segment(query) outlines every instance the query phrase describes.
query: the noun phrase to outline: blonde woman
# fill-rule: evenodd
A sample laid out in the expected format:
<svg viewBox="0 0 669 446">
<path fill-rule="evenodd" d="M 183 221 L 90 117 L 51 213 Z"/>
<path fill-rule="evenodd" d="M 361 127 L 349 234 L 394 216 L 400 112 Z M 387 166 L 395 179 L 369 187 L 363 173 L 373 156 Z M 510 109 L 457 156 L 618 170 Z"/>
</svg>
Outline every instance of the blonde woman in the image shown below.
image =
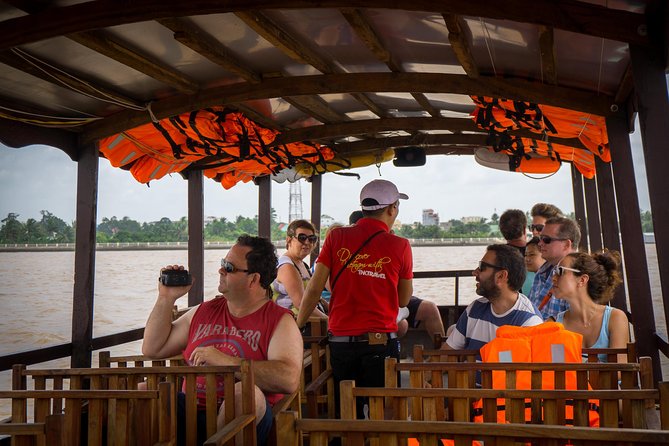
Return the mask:
<svg viewBox="0 0 669 446">
<path fill-rule="evenodd" d="M 615 288 L 622 282 L 619 271 L 620 265 L 620 254 L 615 251 L 604 251 L 596 254 L 578 253 L 568 254 L 553 270 L 553 296 L 566 300 L 569 304 L 569 309 L 556 315 L 555 320 L 563 324 L 566 329 L 583 335 L 583 348 L 625 348 L 629 340 L 629 329 L 627 317 L 623 311 L 605 304 L 612 299 Z M 606 362 L 606 355 L 599 355 L 599 362 Z M 619 355 L 619 361 L 624 361 L 624 355 Z"/>
</svg>

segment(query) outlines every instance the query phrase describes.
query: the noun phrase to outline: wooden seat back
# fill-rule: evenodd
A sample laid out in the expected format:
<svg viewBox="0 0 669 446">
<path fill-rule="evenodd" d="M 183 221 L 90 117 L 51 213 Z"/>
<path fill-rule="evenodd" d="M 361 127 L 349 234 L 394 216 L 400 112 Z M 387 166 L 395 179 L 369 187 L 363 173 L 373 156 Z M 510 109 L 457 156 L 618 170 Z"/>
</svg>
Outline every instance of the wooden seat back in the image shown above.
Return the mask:
<svg viewBox="0 0 669 446">
<path fill-rule="evenodd" d="M 7 435 L 11 436 L 13 446 L 37 446 L 41 445 L 58 446 L 64 446 L 68 444 L 65 434 L 65 414 L 55 414 L 53 415 L 48 415 L 43 422 L 25 423 L 0 423 L 0 435 Z"/>
<path fill-rule="evenodd" d="M 172 384 L 171 401 L 176 402 L 176 394 L 183 389 L 177 385 L 178 379 L 183 378 L 186 403 L 186 437 L 187 445 L 195 445 L 197 440 L 197 416 L 198 406 L 196 388 L 196 381 L 199 375 L 206 379 L 206 416 L 207 438 L 216 434 L 218 409 L 216 389 L 217 376 L 223 380 L 225 388 L 234 389 L 237 374 L 241 382 L 241 414 L 235 414 L 235 392 L 229 392 L 225 399 L 225 426 L 231 423 L 236 416 L 249 415 L 255 419 L 255 399 L 254 383 L 250 361 L 242 361 L 241 366 L 227 366 L 217 367 L 213 366 L 195 367 L 186 366 L 160 367 L 125 367 L 78 369 L 57 369 L 43 370 L 27 369 L 22 365 L 14 366 L 13 375 L 13 389 L 27 389 L 26 383 L 28 376 L 33 380 L 35 389 L 82 389 L 89 385 L 91 389 L 120 390 L 137 389 L 139 382 L 145 383 L 148 390 L 157 390 L 161 382 L 168 382 Z M 255 428 L 252 423 L 245 423 L 238 434 L 244 438 L 244 444 L 255 444 Z M 156 433 L 160 424 L 154 407 L 151 411 L 152 418 L 145 428 Z M 170 432 L 176 432 L 176 404 L 171 404 L 171 421 Z"/>
<path fill-rule="evenodd" d="M 158 390 L 145 391 L 135 390 L 20 390 L 0 391 L 0 399 L 11 399 L 12 417 L 10 424 L 25 423 L 31 418 L 37 423 L 49 423 L 49 417 L 63 412 L 62 437 L 67 445 L 75 446 L 81 444 L 96 446 L 106 444 L 122 445 L 141 444 L 156 444 L 160 442 L 176 441 L 176 435 L 169 430 L 171 423 L 170 399 L 172 394 L 170 383 L 161 383 Z M 152 416 L 150 407 L 153 402 L 157 408 L 157 417 L 159 421 L 159 428 L 155 434 L 145 428 Z M 48 446 L 51 444 L 47 435 L 36 439 L 36 444 Z M 29 405 L 33 407 L 32 415 L 28 410 Z M 85 439 L 80 436 L 81 432 L 86 432 Z"/>
</svg>

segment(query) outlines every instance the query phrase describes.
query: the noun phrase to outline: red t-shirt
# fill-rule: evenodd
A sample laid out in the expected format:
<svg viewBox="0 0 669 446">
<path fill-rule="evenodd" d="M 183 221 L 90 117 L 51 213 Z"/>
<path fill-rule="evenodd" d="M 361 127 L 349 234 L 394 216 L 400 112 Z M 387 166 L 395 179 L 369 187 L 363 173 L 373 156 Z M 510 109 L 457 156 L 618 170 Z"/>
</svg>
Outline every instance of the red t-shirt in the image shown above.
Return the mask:
<svg viewBox="0 0 669 446">
<path fill-rule="evenodd" d="M 269 344 L 277 325 L 284 314 L 291 314 L 288 310 L 280 307 L 273 302 L 269 301 L 256 311 L 246 316 L 239 318 L 232 316 L 229 311 L 226 299 L 221 296 L 201 304 L 194 314 L 190 325 L 188 343 L 183 353 L 184 358 L 188 361 L 195 347 L 212 345 L 217 349 L 229 355 L 252 360 L 267 360 Z M 198 406 L 206 406 L 205 391 L 205 377 L 198 377 L 196 386 L 198 395 Z M 265 393 L 270 405 L 274 404 L 284 395 Z M 217 382 L 219 405 L 224 396 L 223 380 Z"/>
<path fill-rule="evenodd" d="M 337 281 L 330 301 L 329 328 L 334 335 L 341 336 L 358 335 L 369 332 L 397 332 L 396 318 L 399 308 L 397 285 L 400 279 L 411 279 L 413 275 L 412 254 L 408 240 L 389 233 L 387 225 L 378 219 L 364 218 L 357 222 L 355 226 L 338 228 L 332 231 L 326 239 L 317 261 L 330 268 L 330 283 L 354 252 L 373 234 L 380 230 L 384 231 L 367 243 L 342 273 Z"/>
</svg>

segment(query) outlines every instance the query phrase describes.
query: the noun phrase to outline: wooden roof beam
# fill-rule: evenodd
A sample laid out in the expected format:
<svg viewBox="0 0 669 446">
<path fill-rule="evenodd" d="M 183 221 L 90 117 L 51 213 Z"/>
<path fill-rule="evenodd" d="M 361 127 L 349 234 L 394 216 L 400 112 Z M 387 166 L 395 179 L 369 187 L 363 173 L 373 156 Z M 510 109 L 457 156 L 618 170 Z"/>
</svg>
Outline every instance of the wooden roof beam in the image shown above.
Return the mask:
<svg viewBox="0 0 669 446">
<path fill-rule="evenodd" d="M 177 18 L 158 19 L 159 23 L 174 32 L 174 39 L 216 64 L 222 67 L 228 71 L 237 75 L 249 82 L 254 83 L 261 82 L 262 76 L 249 67 L 228 49 L 217 40 L 197 26 L 186 20 Z"/>
<path fill-rule="evenodd" d="M 297 62 L 310 65 L 324 74 L 344 73 L 341 68 L 327 60 L 315 51 L 280 27 L 260 12 L 249 12 L 245 11 L 235 13 L 241 20 L 262 37 Z M 361 92 L 351 92 L 350 94 L 372 112 L 383 118 L 388 114 Z"/>
<path fill-rule="evenodd" d="M 649 36 L 643 32 L 646 25 L 645 15 L 573 0 L 498 0 L 491 6 L 490 2 L 478 2 L 470 0 L 398 0 L 391 2 L 384 0 L 359 0 L 355 2 L 339 0 L 320 1 L 316 4 L 310 5 L 301 0 L 281 2 L 282 9 L 292 9 L 308 7 L 333 8 L 347 7 L 397 9 L 412 11 L 440 11 L 454 14 L 514 21 L 550 26 L 572 32 L 641 45 L 649 45 Z M 255 1 L 250 4 L 247 0 L 199 0 L 195 2 L 185 2 L 181 0 L 143 0 L 139 2 L 124 2 L 120 8 L 117 0 L 97 0 L 60 7 L 54 7 L 34 15 L 7 20 L 0 29 L 0 50 L 55 37 L 61 35 L 120 25 L 169 17 L 181 17 L 191 15 L 202 15 L 240 11 L 270 9 L 278 7 L 276 1 L 270 0 Z"/>
<path fill-rule="evenodd" d="M 383 44 L 369 22 L 363 15 L 359 9 L 351 8 L 343 8 L 340 11 L 361 40 L 379 60 L 383 61 L 389 68 L 392 72 L 400 72 L 404 71 L 400 63 L 395 60 L 389 50 Z M 421 107 L 434 117 L 441 117 L 440 111 L 433 106 L 429 101 L 426 96 L 421 93 L 412 92 L 411 94 Z"/>
<path fill-rule="evenodd" d="M 310 115 L 323 123 L 330 123 L 348 121 L 348 117 L 340 114 L 332 109 L 320 96 L 314 95 L 306 95 L 304 96 L 283 96 L 283 99 L 306 114 Z"/>
<path fill-rule="evenodd" d="M 482 147 L 487 147 L 487 136 L 479 134 L 458 134 L 438 135 L 421 133 L 416 135 L 379 138 L 347 143 L 340 143 L 330 146 L 334 151 L 341 155 L 354 155 L 371 153 L 392 148 L 396 148 L 410 146 L 426 147 L 436 145 L 468 145 Z"/>
<path fill-rule="evenodd" d="M 557 72 L 557 64 L 555 50 L 553 27 L 539 26 L 539 43 L 541 59 L 541 73 L 543 82 L 553 85 L 558 85 Z"/>
<path fill-rule="evenodd" d="M 471 78 L 477 79 L 480 74 L 470 49 L 467 37 L 464 33 L 460 15 L 444 13 L 442 15 L 449 32 L 448 37 L 451 47 L 455 54 L 457 59 L 467 75 Z"/>
<path fill-rule="evenodd" d="M 387 118 L 353 121 L 346 123 L 313 126 L 288 130 L 279 135 L 271 145 L 276 145 L 302 141 L 320 141 L 324 143 L 331 143 L 335 139 L 344 137 L 395 131 L 404 131 L 412 133 L 422 131 L 430 131 L 443 130 L 455 132 L 476 132 L 480 134 L 488 134 L 485 130 L 479 128 L 471 119 L 463 118 L 424 118 L 409 117 L 405 118 Z M 584 145 L 576 138 L 561 138 L 550 136 L 549 140 L 554 143 L 577 148 L 585 149 Z M 542 135 L 526 130 L 509 131 L 511 135 L 534 139 L 542 138 Z"/>
<path fill-rule="evenodd" d="M 154 115 L 159 119 L 210 106 L 223 105 L 257 99 L 265 99 L 277 97 L 322 94 L 338 94 L 362 91 L 375 92 L 403 92 L 415 90 L 418 85 L 425 93 L 453 93 L 471 95 L 480 95 L 526 101 L 566 108 L 606 117 L 612 111 L 613 98 L 576 89 L 542 84 L 521 79 L 482 78 L 475 80 L 463 75 L 428 73 L 355 73 L 349 74 L 302 76 L 267 79 L 259 84 L 242 83 L 209 88 L 190 96 L 176 96 L 157 101 L 152 104 Z M 87 125 L 85 139 L 94 140 L 149 122 L 149 117 L 145 112 L 123 111 L 98 122 Z"/>
<path fill-rule="evenodd" d="M 48 61 L 48 65 L 24 50 L 16 52 L 14 50 L 0 51 L 0 62 L 47 82 L 83 95 L 90 95 L 96 98 L 102 96 L 137 107 L 143 107 L 146 105 L 133 98 L 128 97 L 105 86 L 101 85 L 99 80 L 86 79 L 84 76 L 78 73 L 69 73 L 73 76 L 67 76 L 68 69 L 59 66 L 52 61 Z"/>
</svg>

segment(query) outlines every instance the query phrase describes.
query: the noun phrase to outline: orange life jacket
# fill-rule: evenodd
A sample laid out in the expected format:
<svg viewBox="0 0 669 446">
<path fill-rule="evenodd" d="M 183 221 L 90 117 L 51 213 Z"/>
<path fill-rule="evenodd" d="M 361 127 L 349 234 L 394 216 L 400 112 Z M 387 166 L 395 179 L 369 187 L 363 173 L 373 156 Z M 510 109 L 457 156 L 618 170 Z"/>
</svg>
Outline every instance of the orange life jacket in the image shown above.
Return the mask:
<svg viewBox="0 0 669 446">
<path fill-rule="evenodd" d="M 497 151 L 504 151 L 516 159 L 515 163 L 520 167 L 522 154 L 536 153 L 554 160 L 572 162 L 586 178 L 592 178 L 595 172 L 594 155 L 598 156 L 605 162 L 611 161 L 605 122 L 603 117 L 551 106 L 479 96 L 472 96 L 472 100 L 477 104 L 477 108 L 472 112 L 471 116 L 479 127 L 491 131 L 491 146 Z M 551 143 L 550 136 L 565 138 L 578 138 L 587 150 L 574 148 Z M 515 130 L 525 128 L 538 134 L 536 139 L 514 137 L 508 134 L 508 130 Z M 511 169 L 521 171 L 527 170 Z"/>
<path fill-rule="evenodd" d="M 537 326 L 529 327 L 505 326 L 498 328 L 495 338 L 480 349 L 481 358 L 483 362 L 524 362 L 547 363 L 582 363 L 582 335 L 564 329 L 562 323 L 552 322 L 546 322 Z M 531 389 L 531 371 L 518 371 L 516 375 L 516 389 Z M 506 385 L 506 371 L 493 371 L 492 384 L 493 389 L 504 389 Z M 542 388 L 547 390 L 554 389 L 554 372 L 545 370 L 542 374 Z M 567 371 L 565 375 L 565 390 L 577 389 L 576 371 Z M 504 399 L 498 399 L 497 422 L 502 423 L 507 422 L 504 407 Z M 483 423 L 482 410 L 482 401 L 477 401 L 474 406 L 474 421 Z M 591 409 L 589 415 L 589 426 L 599 426 L 599 416 L 596 410 Z M 573 424 L 573 406 L 565 405 L 565 424 Z M 527 421 L 531 421 L 531 409 L 527 406 L 525 415 Z M 591 400 L 591 408 L 597 407 L 598 402 Z"/>
<path fill-rule="evenodd" d="M 265 128 L 247 118 L 241 113 L 220 107 L 212 107 L 179 115 L 135 128 L 104 139 L 100 141 L 100 152 L 113 166 L 128 169 L 139 182 L 144 183 L 161 178 L 170 173 L 181 172 L 193 163 L 208 177 L 220 182 L 227 190 L 240 181 L 247 182 L 256 177 L 273 174 L 299 163 L 324 163 L 334 157 L 334 152 L 327 147 L 302 142 L 270 146 L 278 134 L 275 130 Z"/>
</svg>

